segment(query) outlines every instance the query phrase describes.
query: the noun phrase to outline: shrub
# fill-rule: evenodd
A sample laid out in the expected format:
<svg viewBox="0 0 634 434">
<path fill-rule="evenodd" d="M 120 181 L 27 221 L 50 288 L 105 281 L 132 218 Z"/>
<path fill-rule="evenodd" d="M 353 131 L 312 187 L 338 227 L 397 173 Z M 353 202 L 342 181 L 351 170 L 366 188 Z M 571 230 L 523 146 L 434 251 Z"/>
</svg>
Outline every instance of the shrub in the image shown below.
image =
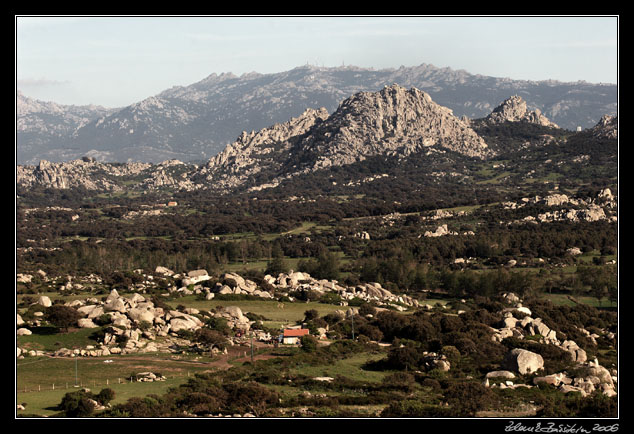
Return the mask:
<svg viewBox="0 0 634 434">
<path fill-rule="evenodd" d="M 461 381 L 449 384 L 444 394 L 446 400 L 452 408 L 454 415 L 464 417 L 473 417 L 477 411 L 483 410 L 489 408 L 497 403 L 497 398 L 494 392 L 490 389 L 478 382 Z"/>
<path fill-rule="evenodd" d="M 110 314 L 106 313 L 105 313 L 94 319 L 95 324 L 99 325 L 100 326 L 104 326 L 112 323 L 112 318 Z"/>
<path fill-rule="evenodd" d="M 216 347 L 222 350 L 226 348 L 227 341 L 224 335 L 216 330 L 212 330 L 207 328 L 200 328 L 195 331 L 192 335 L 192 340 L 193 340 L 211 348 Z"/>
<path fill-rule="evenodd" d="M 304 312 L 305 321 L 307 322 L 315 319 L 319 317 L 319 314 L 317 310 L 315 309 L 311 309 Z"/>
<path fill-rule="evenodd" d="M 89 401 L 94 398 L 93 394 L 81 390 L 79 391 L 66 393 L 58 407 L 65 415 L 67 417 L 86 417 L 93 414 L 95 406 Z"/>
<path fill-rule="evenodd" d="M 152 324 L 150 322 L 143 320 L 141 320 L 137 325 L 140 330 L 142 331 L 146 331 L 151 329 L 152 328 Z"/>
<path fill-rule="evenodd" d="M 405 400 L 403 401 L 393 402 L 383 410 L 380 414 L 381 417 L 397 418 L 404 417 L 428 418 L 435 417 L 448 417 L 452 415 L 450 409 L 422 403 L 421 401 L 415 400 Z"/>
<path fill-rule="evenodd" d="M 206 320 L 206 327 L 210 329 L 218 332 L 224 335 L 229 335 L 231 331 L 231 326 L 230 328 L 225 318 L 217 317 L 211 317 Z M 258 318 L 248 315 L 252 315 L 251 313 L 247 313 L 247 318 L 254 321 L 263 319 L 262 318 Z"/>
<path fill-rule="evenodd" d="M 96 397 L 97 402 L 98 402 L 103 405 L 106 405 L 115 398 L 115 393 L 113 389 L 109 388 L 103 388 Z"/>
<path fill-rule="evenodd" d="M 417 370 L 421 362 L 420 350 L 409 346 L 405 346 L 391 349 L 388 354 L 386 364 L 390 369 L 405 370 Z"/>
<path fill-rule="evenodd" d="M 308 335 L 304 335 L 301 339 L 301 346 L 302 350 L 308 353 L 311 353 L 317 351 L 318 345 L 317 340 L 314 336 Z"/>
<path fill-rule="evenodd" d="M 66 332 L 68 328 L 76 325 L 78 320 L 81 318 L 81 314 L 75 309 L 69 306 L 55 304 L 46 309 L 45 316 L 46 320 Z"/>
<path fill-rule="evenodd" d="M 382 381 L 382 384 L 387 387 L 402 390 L 409 393 L 414 389 L 415 385 L 415 378 L 412 374 L 405 372 L 395 372 L 397 373 L 390 374 L 384 377 Z"/>
<path fill-rule="evenodd" d="M 255 382 L 247 382 L 245 383 L 238 382 L 226 384 L 223 387 L 227 394 L 227 398 L 226 402 L 228 406 L 228 410 L 232 412 L 241 413 L 250 412 L 256 416 L 260 416 L 264 415 L 268 407 L 278 403 L 279 397 L 277 393 Z"/>
<path fill-rule="evenodd" d="M 370 315 L 376 315 L 376 308 L 367 302 L 362 304 L 359 307 L 359 315 L 365 316 Z"/>
<path fill-rule="evenodd" d="M 461 356 L 460 353 L 456 347 L 451 345 L 446 345 L 441 348 L 441 354 L 445 355 L 449 361 L 453 364 L 457 363 L 457 361 L 459 361 Z"/>
</svg>

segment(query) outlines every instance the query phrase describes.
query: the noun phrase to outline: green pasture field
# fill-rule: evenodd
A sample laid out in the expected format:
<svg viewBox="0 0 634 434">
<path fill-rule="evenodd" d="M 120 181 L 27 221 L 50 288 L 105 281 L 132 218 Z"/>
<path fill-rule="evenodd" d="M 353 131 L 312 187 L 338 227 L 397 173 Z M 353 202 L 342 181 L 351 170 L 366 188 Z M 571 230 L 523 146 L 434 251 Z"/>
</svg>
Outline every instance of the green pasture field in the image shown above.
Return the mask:
<svg viewBox="0 0 634 434">
<path fill-rule="evenodd" d="M 385 358 L 385 354 L 377 353 L 361 353 L 339 361 L 331 365 L 326 365 L 312 366 L 306 365 L 293 369 L 295 374 L 301 374 L 313 377 L 335 377 L 339 375 L 356 381 L 379 382 L 385 377 L 393 372 L 387 371 L 374 371 L 362 369 L 362 366 L 369 361 L 377 361 Z"/>
<path fill-rule="evenodd" d="M 73 386 L 86 387 L 97 393 L 104 388 L 112 388 L 115 392 L 114 404 L 124 402 L 130 397 L 165 393 L 170 387 L 174 387 L 187 381 L 188 376 L 216 369 L 211 365 L 184 358 L 169 355 L 131 354 L 104 357 L 72 358 L 30 357 L 18 360 L 16 367 L 17 403 L 27 403 L 26 410 L 21 412 L 45 415 L 51 415 L 57 412 L 55 408 L 65 394 L 77 389 Z M 166 381 L 146 382 L 130 382 L 130 374 L 149 371 L 166 376 Z M 77 384 L 75 375 L 77 362 Z M 112 363 L 103 363 L 107 360 L 112 360 Z"/>
<path fill-rule="evenodd" d="M 59 333 L 57 327 L 31 327 L 32 335 L 17 336 L 17 343 L 19 347 L 28 350 L 55 351 L 64 348 L 72 349 L 73 348 L 83 348 L 89 345 L 96 345 L 96 341 L 89 338 L 98 328 L 93 328 L 70 330 L 66 333 Z"/>
<path fill-rule="evenodd" d="M 271 241 L 283 236 L 304 234 L 309 235 L 313 231 L 322 231 L 332 229 L 332 227 L 327 225 L 319 225 L 314 222 L 302 222 L 299 226 L 288 231 L 277 233 L 270 233 L 259 235 L 259 236 L 252 232 L 243 232 L 220 235 L 222 241 L 233 241 L 245 239 L 253 239 L 260 238 L 266 241 Z"/>
<path fill-rule="evenodd" d="M 97 393 L 104 388 L 111 388 L 115 393 L 115 397 L 111 404 L 121 404 L 126 402 L 129 398 L 136 397 L 142 397 L 151 394 L 161 395 L 167 392 L 169 388 L 175 387 L 186 382 L 188 377 L 172 377 L 164 381 L 154 382 L 136 382 L 132 383 L 128 382 L 119 384 L 97 384 L 94 388 L 91 384 L 87 386 L 92 392 Z M 50 384 L 46 390 L 25 392 L 18 390 L 16 396 L 16 404 L 22 404 L 26 403 L 25 410 L 18 411 L 17 414 L 35 414 L 45 416 L 51 416 L 59 412 L 56 407 L 61 401 L 65 394 L 80 389 L 73 387 L 75 383 L 70 383 L 68 389 L 62 388 L 50 389 Z"/>
<path fill-rule="evenodd" d="M 607 299 L 602 299 L 600 303 L 595 297 L 589 296 L 573 296 L 574 300 L 575 300 L 579 303 L 598 308 L 604 308 L 608 307 L 615 308 L 618 304 Z M 571 300 L 567 295 L 563 294 L 542 294 L 542 297 L 547 299 L 551 301 L 554 305 L 559 305 L 574 306 L 578 304 Z"/>
</svg>

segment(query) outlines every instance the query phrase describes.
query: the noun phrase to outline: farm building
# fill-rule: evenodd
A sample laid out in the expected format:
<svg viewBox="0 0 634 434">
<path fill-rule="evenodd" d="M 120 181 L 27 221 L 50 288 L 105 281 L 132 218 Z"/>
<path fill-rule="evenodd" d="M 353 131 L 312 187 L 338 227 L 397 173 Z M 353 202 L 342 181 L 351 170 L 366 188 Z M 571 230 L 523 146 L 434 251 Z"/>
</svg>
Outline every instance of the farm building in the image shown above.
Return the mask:
<svg viewBox="0 0 634 434">
<path fill-rule="evenodd" d="M 285 329 L 281 336 L 283 344 L 290 344 L 292 345 L 299 344 L 302 336 L 309 334 L 309 329 Z"/>
</svg>

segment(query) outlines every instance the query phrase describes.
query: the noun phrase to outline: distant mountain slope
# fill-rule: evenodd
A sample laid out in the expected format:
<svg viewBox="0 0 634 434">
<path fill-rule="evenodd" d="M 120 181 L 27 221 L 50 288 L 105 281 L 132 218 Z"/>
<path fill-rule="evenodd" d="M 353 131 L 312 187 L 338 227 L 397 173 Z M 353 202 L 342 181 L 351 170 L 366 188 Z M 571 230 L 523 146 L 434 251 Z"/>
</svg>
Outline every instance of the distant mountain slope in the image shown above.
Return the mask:
<svg viewBox="0 0 634 434">
<path fill-rule="evenodd" d="M 345 98 L 362 91 L 374 92 L 394 83 L 406 88 L 414 87 L 428 93 L 435 102 L 452 110 L 457 117 L 481 118 L 488 115 L 500 102 L 512 95 L 522 96 L 529 110 L 537 110 L 560 127 L 569 129 L 593 127 L 603 115 L 615 115 L 617 110 L 617 86 L 585 83 L 564 83 L 553 81 L 529 81 L 490 77 L 424 64 L 419 66 L 379 70 L 354 67 L 325 68 L 306 66 L 275 74 L 248 73 L 238 77 L 232 74 L 213 74 L 192 85 L 174 87 L 123 109 L 101 113 L 101 117 L 89 119 L 62 133 L 48 136 L 43 132 L 60 130 L 58 118 L 50 118 L 38 138 L 25 133 L 29 129 L 18 130 L 17 151 L 18 163 L 36 163 L 42 158 L 61 161 L 88 155 L 102 161 L 131 161 L 158 162 L 170 159 L 189 161 L 203 161 L 219 153 L 243 131 L 256 131 L 301 115 L 308 108 L 324 108 L 331 114 Z M 18 113 L 18 123 L 27 126 L 32 121 Z"/>
<path fill-rule="evenodd" d="M 28 97 L 18 91 L 16 97 L 16 132 L 18 139 L 18 156 L 39 155 L 43 157 L 49 150 L 67 146 L 75 132 L 90 122 L 98 119 L 118 110 L 91 105 L 84 106 L 64 105 L 36 100 Z"/>
</svg>

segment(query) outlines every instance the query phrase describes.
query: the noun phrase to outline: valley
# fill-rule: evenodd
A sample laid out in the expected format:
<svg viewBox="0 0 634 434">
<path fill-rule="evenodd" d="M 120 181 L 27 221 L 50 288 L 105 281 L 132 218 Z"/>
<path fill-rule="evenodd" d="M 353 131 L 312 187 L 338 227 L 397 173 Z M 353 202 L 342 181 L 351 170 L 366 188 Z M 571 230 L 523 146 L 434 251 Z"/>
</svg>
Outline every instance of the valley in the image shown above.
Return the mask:
<svg viewBox="0 0 634 434">
<path fill-rule="evenodd" d="M 107 163 L 87 155 L 70 161 L 21 165 L 16 168 L 16 323 L 18 417 L 151 417 L 476 418 L 483 417 L 615 418 L 618 410 L 618 240 L 618 119 L 607 115 L 581 132 L 561 128 L 518 97 L 505 97 L 486 115 L 473 119 L 459 118 L 424 92 L 395 85 L 346 97 L 334 111 L 314 110 L 239 136 L 221 152 L 202 163 L 182 161 Z M 81 385 L 76 389 L 75 363 L 80 366 Z"/>
</svg>

